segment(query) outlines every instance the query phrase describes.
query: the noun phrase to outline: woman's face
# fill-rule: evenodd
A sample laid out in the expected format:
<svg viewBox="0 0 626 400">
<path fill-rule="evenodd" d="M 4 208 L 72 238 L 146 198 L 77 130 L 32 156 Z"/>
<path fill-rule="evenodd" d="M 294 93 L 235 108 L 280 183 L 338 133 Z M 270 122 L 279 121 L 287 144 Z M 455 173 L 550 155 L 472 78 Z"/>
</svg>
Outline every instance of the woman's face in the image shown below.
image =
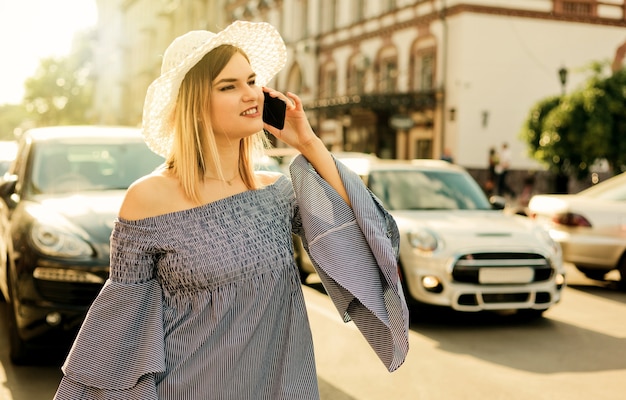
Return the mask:
<svg viewBox="0 0 626 400">
<path fill-rule="evenodd" d="M 238 139 L 252 135 L 262 130 L 263 126 L 262 116 L 263 94 L 261 87 L 257 86 L 255 82 L 256 76 L 246 58 L 241 53 L 235 53 L 213 82 L 211 97 L 211 106 L 210 115 L 216 140 L 218 141 L 222 138 Z"/>
</svg>

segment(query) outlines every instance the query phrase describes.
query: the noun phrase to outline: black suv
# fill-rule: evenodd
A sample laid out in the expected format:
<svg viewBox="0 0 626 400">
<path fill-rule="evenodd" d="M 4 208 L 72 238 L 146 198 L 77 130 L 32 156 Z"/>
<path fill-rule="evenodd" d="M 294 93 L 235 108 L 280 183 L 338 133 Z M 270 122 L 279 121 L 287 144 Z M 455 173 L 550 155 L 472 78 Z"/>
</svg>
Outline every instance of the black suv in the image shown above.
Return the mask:
<svg viewBox="0 0 626 400">
<path fill-rule="evenodd" d="M 109 241 L 115 219 L 126 189 L 133 181 L 155 169 L 164 159 L 149 150 L 138 129 L 121 127 L 61 126 L 28 130 L 19 140 L 17 157 L 0 182 L 0 215 L 0 291 L 7 303 L 11 361 L 16 364 L 31 362 L 36 349 L 56 347 L 63 349 L 72 341 L 90 305 L 108 277 L 109 263 Z"/>
</svg>

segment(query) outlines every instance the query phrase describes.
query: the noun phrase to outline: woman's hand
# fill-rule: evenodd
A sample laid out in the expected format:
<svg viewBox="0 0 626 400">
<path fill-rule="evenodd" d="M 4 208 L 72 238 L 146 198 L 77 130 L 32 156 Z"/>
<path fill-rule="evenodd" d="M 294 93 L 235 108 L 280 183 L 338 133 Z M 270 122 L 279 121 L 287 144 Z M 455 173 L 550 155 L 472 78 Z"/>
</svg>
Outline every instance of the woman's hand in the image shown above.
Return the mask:
<svg viewBox="0 0 626 400">
<path fill-rule="evenodd" d="M 277 138 L 300 152 L 316 170 L 318 174 L 326 180 L 337 192 L 349 206 L 351 204 L 335 163 L 330 153 L 320 138 L 316 136 L 311 127 L 305 114 L 301 100 L 298 96 L 290 92 L 286 94 L 265 87 L 262 89 L 273 97 L 277 97 L 283 100 L 287 104 L 285 121 L 285 127 L 281 130 L 268 124 L 264 124 L 264 128 Z"/>
<path fill-rule="evenodd" d="M 312 129 L 305 114 L 302 103 L 299 97 L 288 91 L 286 95 L 273 89 L 267 87 L 263 87 L 263 91 L 269 93 L 271 97 L 279 98 L 286 103 L 285 127 L 281 130 L 268 124 L 264 124 L 264 129 L 269 132 L 277 138 L 292 147 L 302 152 L 313 143 L 312 142 L 319 139 L 315 134 Z"/>
</svg>

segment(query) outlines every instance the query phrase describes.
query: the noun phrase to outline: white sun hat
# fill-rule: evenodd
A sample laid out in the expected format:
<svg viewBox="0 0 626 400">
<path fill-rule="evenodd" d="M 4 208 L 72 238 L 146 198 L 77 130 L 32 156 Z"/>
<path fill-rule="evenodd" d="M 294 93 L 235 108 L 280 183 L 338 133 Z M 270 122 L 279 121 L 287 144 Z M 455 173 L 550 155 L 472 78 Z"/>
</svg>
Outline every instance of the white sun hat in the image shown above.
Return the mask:
<svg viewBox="0 0 626 400">
<path fill-rule="evenodd" d="M 147 91 L 143 110 L 142 131 L 145 141 L 152 151 L 164 157 L 168 157 L 173 141 L 173 128 L 171 116 L 178 94 L 181 83 L 187 72 L 209 52 L 220 45 L 229 44 L 239 48 L 245 52 L 256 75 L 256 85 L 265 86 L 285 66 L 287 57 L 284 41 L 276 29 L 267 22 L 258 22 L 236 21 L 218 33 L 201 30 L 191 31 L 175 39 L 169 46 L 164 53 L 160 76 L 152 82 Z"/>
</svg>

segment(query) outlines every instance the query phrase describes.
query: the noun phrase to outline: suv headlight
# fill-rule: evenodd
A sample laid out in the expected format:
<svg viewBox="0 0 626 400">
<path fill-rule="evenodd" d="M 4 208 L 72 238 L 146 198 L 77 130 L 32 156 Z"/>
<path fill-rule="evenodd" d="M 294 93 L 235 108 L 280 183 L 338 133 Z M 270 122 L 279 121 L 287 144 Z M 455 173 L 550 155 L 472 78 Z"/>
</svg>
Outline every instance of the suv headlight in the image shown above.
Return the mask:
<svg viewBox="0 0 626 400">
<path fill-rule="evenodd" d="M 434 233 L 429 230 L 425 229 L 421 229 L 417 230 L 413 230 L 408 232 L 408 241 L 412 247 L 422 251 L 433 251 L 437 249 L 440 245 L 439 241 L 437 237 Z"/>
<path fill-rule="evenodd" d="M 31 239 L 35 248 L 42 253 L 47 255 L 59 257 L 78 257 L 89 256 L 93 253 L 90 245 L 80 238 L 72 234 L 51 226 L 43 224 L 35 223 L 31 230 Z"/>
</svg>

